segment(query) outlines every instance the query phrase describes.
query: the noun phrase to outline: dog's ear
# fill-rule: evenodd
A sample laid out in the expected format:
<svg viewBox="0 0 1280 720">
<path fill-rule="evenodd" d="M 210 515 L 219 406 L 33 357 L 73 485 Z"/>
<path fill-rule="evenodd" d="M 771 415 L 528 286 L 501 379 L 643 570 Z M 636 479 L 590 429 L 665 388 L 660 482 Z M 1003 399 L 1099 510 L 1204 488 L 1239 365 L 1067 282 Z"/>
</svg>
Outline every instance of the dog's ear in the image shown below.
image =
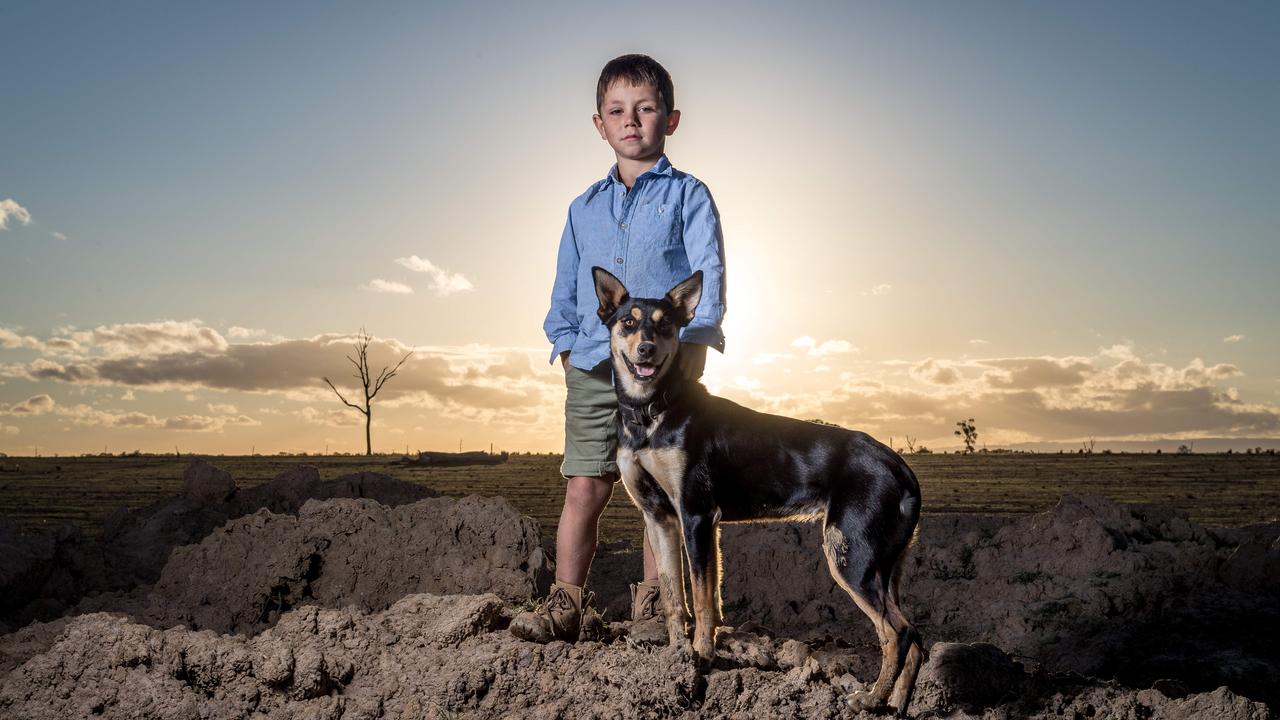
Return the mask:
<svg viewBox="0 0 1280 720">
<path fill-rule="evenodd" d="M 603 268 L 595 266 L 592 270 L 596 293 L 600 303 L 598 314 L 602 322 L 607 322 L 620 306 L 629 299 L 629 292 L 616 277 Z"/>
<path fill-rule="evenodd" d="M 689 277 L 676 285 L 667 294 L 666 299 L 675 307 L 682 317 L 681 326 L 687 325 L 694 319 L 694 312 L 700 301 L 702 290 L 702 271 L 698 270 Z"/>
</svg>

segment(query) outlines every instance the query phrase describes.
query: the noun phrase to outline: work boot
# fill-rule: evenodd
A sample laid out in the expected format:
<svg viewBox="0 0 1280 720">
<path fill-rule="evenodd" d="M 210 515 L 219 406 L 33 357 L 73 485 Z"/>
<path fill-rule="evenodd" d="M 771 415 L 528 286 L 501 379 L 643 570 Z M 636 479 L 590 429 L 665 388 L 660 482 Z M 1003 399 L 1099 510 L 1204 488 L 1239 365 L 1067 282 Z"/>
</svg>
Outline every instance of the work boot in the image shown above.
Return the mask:
<svg viewBox="0 0 1280 720">
<path fill-rule="evenodd" d="M 534 642 L 546 643 L 556 639 L 574 643 L 579 639 L 583 612 L 583 587 L 564 583 L 557 580 L 542 603 L 532 611 L 525 611 L 517 614 L 510 624 L 509 629 L 512 634 L 521 639 Z"/>
<path fill-rule="evenodd" d="M 667 645 L 668 637 L 664 611 L 662 605 L 659 580 L 649 582 L 634 583 L 630 585 L 631 597 L 631 616 L 632 620 L 628 635 L 634 642 L 652 645 Z"/>
</svg>

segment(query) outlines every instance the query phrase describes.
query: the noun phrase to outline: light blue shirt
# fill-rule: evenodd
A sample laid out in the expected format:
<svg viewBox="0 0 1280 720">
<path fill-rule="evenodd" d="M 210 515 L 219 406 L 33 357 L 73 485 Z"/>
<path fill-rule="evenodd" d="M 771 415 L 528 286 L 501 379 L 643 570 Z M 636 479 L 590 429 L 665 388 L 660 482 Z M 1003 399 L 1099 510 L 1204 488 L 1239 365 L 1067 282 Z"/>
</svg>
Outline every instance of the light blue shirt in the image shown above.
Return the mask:
<svg viewBox="0 0 1280 720">
<path fill-rule="evenodd" d="M 674 169 L 664 154 L 652 168 L 637 177 L 630 193 L 617 176 L 617 165 L 612 166 L 606 178 L 593 184 L 571 203 L 558 252 L 556 276 L 543 329 L 552 345 L 551 362 L 563 351 L 570 350 L 570 364 L 587 371 L 609 357 L 609 333 L 597 315 L 598 303 L 591 267 L 601 266 L 619 278 L 633 297 L 660 298 L 696 270 L 703 270 L 703 289 L 693 322 L 681 332 L 681 342 L 703 344 L 724 352 L 724 338 L 721 326 L 725 310 L 724 244 L 718 213 L 708 188 L 693 176 Z"/>
</svg>

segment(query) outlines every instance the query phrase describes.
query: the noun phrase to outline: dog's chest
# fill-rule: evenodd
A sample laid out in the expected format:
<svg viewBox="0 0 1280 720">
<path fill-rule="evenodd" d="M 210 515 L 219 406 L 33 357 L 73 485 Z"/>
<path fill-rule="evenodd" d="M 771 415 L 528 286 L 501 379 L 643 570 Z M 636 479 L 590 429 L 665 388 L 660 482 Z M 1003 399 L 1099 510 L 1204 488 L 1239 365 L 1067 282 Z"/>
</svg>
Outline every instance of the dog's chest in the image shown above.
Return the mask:
<svg viewBox="0 0 1280 720">
<path fill-rule="evenodd" d="M 673 502 L 681 496 L 682 485 L 687 465 L 687 455 L 683 449 L 676 447 L 646 447 L 636 448 L 620 448 L 618 454 L 619 468 L 628 487 L 633 491 L 639 488 L 643 473 L 650 475 Z"/>
</svg>

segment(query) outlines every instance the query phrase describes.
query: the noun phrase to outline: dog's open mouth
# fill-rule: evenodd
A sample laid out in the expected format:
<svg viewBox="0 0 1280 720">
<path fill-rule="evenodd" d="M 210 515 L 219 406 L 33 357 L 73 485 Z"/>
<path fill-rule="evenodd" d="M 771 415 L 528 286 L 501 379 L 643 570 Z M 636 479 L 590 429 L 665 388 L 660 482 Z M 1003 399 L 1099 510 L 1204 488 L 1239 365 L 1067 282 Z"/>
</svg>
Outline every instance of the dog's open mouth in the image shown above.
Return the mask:
<svg viewBox="0 0 1280 720">
<path fill-rule="evenodd" d="M 638 362 L 634 363 L 628 359 L 624 357 L 629 370 L 637 381 L 642 382 L 649 382 L 656 378 L 662 365 L 661 363 L 655 364 L 643 362 Z"/>
</svg>

